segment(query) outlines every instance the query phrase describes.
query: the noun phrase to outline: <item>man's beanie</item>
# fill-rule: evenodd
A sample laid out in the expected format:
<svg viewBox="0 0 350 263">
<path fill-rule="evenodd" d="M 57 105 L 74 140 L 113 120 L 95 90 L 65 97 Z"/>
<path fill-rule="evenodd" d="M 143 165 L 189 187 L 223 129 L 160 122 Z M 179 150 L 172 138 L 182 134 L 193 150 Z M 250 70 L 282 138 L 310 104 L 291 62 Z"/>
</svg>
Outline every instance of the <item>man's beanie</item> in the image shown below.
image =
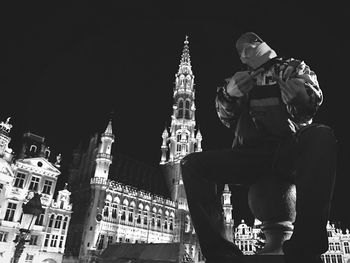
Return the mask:
<svg viewBox="0 0 350 263">
<path fill-rule="evenodd" d="M 258 42 L 263 43 L 264 41 L 256 34 L 252 32 L 246 32 L 240 36 L 236 42 L 236 48 L 239 54 L 240 53 L 242 52 L 242 45 L 245 43 L 253 43 Z"/>
</svg>

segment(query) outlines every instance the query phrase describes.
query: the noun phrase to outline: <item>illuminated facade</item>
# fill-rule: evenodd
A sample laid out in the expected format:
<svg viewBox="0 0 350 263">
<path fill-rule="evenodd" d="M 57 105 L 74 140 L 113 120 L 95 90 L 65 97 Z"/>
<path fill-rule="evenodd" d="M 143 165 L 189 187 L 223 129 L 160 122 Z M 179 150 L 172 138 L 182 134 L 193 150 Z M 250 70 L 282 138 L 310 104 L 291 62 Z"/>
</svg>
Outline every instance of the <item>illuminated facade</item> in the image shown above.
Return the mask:
<svg viewBox="0 0 350 263">
<path fill-rule="evenodd" d="M 75 168 L 71 168 L 70 179 L 77 182 L 89 178 L 89 190 L 84 192 L 84 182 L 77 195 L 77 216 L 71 226 L 70 255 L 78 257 L 81 262 L 92 262 L 108 245 L 116 242 L 137 243 L 169 243 L 175 241 L 175 202 L 156 193 L 161 193 L 151 185 L 148 185 L 149 181 L 158 181 L 153 177 L 143 182 L 143 189 L 132 184 L 138 181 L 137 176 L 144 181 L 149 175 L 148 168 L 135 161 L 118 156 L 112 157 L 112 145 L 115 138 L 112 128 L 112 121 L 109 122 L 105 131 L 101 136 L 99 144 L 96 136 L 91 139 L 87 150 L 84 156 L 80 156 L 79 165 Z M 94 165 L 87 169 L 85 165 L 93 159 Z"/>
<path fill-rule="evenodd" d="M 196 262 L 202 260 L 199 244 L 193 227 L 191 223 L 186 196 L 181 174 L 180 165 L 181 159 L 188 154 L 194 152 L 202 152 L 201 144 L 202 138 L 200 131 L 196 131 L 195 110 L 196 110 L 195 103 L 194 75 L 192 71 L 189 48 L 189 42 L 187 36 L 186 37 L 178 71 L 175 75 L 175 86 L 173 90 L 173 97 L 174 101 L 173 108 L 173 113 L 171 116 L 171 124 L 168 130 L 167 126 L 162 134 L 162 139 L 161 152 L 162 152 L 160 164 L 162 168 L 172 200 L 177 202 L 176 217 L 176 225 L 178 226 L 175 240 L 185 245 L 186 251 Z"/>
<path fill-rule="evenodd" d="M 31 198 L 35 192 L 41 194 L 41 201 L 44 212 L 35 219 L 32 225 L 28 243 L 26 245 L 19 262 L 62 262 L 62 258 L 65 250 L 65 245 L 67 233 L 72 211 L 72 207 L 70 203 L 70 193 L 67 189 L 59 190 L 56 198 L 53 198 L 58 177 L 61 173 L 60 170 L 60 154 L 56 159 L 55 163 L 50 162 L 50 150 L 45 144 L 44 138 L 30 133 L 25 133 L 23 139 L 24 141 L 22 150 L 18 158 L 14 157 L 12 151 L 8 146 L 10 139 L 9 134 L 12 127 L 8 120 L 0 123 L 0 236 L 0 262 L 5 263 L 10 263 L 14 253 L 16 243 L 14 241 L 22 225 L 22 204 L 27 202 Z"/>
<path fill-rule="evenodd" d="M 335 225 L 328 222 L 327 226 L 329 245 L 328 251 L 321 256 L 324 263 L 350 263 L 350 233 L 348 229 L 344 232 L 340 229 L 336 228 Z M 243 219 L 241 223 L 236 227 L 234 231 L 234 242 L 241 250 L 245 255 L 254 255 L 257 250 L 258 236 L 261 230 L 259 226 L 260 222 L 256 220 L 252 227 L 247 225 Z"/>
<path fill-rule="evenodd" d="M 336 228 L 334 224 L 330 224 L 328 221 L 327 228 L 329 244 L 329 248 L 327 252 L 322 255 L 322 258 L 325 263 L 350 263 L 350 234 L 348 229 L 346 229 L 345 233 L 340 229 Z"/>
</svg>

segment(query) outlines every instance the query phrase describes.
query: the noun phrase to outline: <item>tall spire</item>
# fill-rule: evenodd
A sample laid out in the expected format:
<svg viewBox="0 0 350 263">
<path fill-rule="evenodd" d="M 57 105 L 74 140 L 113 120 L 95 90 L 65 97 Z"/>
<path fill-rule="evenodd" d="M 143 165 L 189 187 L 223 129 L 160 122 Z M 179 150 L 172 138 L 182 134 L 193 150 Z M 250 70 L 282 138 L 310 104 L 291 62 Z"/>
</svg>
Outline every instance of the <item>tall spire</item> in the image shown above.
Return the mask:
<svg viewBox="0 0 350 263">
<path fill-rule="evenodd" d="M 103 135 L 111 135 L 109 136 L 113 135 L 112 124 L 112 120 L 110 119 L 105 131 Z"/>
<path fill-rule="evenodd" d="M 188 45 L 189 43 L 187 34 L 185 37 L 184 46 L 181 58 L 180 65 L 180 66 L 185 64 L 190 65 L 190 58 L 189 47 Z"/>
</svg>

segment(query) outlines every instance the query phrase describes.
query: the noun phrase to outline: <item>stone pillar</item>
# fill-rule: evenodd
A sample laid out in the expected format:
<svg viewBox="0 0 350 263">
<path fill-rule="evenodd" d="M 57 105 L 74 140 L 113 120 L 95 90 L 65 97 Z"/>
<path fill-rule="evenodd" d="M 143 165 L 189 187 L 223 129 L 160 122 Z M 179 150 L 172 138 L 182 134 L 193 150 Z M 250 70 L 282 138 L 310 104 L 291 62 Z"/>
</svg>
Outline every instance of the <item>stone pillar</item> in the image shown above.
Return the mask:
<svg viewBox="0 0 350 263">
<path fill-rule="evenodd" d="M 265 246 L 258 254 L 268 255 L 266 254 L 278 255 L 283 255 L 282 246 L 283 242 L 291 237 L 293 230 L 293 223 L 295 220 L 296 189 L 294 184 L 281 179 L 278 177 L 266 177 L 261 179 L 261 180 L 250 186 L 248 194 L 248 203 L 253 215 L 262 222 L 261 228 L 266 237 Z"/>
</svg>

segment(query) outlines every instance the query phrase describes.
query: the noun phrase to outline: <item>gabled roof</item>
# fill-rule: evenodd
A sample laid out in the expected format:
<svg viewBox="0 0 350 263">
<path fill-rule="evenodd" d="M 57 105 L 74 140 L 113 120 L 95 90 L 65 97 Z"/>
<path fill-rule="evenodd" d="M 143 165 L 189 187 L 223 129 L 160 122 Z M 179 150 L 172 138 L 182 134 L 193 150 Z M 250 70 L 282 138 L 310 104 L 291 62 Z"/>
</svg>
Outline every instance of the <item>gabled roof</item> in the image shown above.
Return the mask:
<svg viewBox="0 0 350 263">
<path fill-rule="evenodd" d="M 29 167 L 34 170 L 41 171 L 46 172 L 44 173 L 49 173 L 54 176 L 58 176 L 61 172 L 50 162 L 46 159 L 42 157 L 36 157 L 32 158 L 18 159 L 16 162 L 17 166 L 21 166 L 21 164 L 25 166 Z"/>
</svg>

